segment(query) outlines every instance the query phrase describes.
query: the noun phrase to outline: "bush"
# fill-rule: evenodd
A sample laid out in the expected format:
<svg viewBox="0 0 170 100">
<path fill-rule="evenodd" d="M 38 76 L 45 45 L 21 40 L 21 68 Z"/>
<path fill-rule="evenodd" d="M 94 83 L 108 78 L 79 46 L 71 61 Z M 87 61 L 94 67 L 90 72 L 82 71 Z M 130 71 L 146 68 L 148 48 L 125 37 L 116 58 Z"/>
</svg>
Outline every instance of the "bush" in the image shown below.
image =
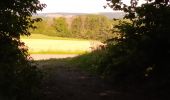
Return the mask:
<svg viewBox="0 0 170 100">
<path fill-rule="evenodd" d="M 38 96 L 39 89 L 40 83 L 41 85 L 42 74 L 39 69 L 35 66 L 32 65 L 31 61 L 27 61 L 29 60 L 27 58 L 29 57 L 26 50 L 24 49 L 20 49 L 19 50 L 18 45 L 20 45 L 20 42 L 16 40 L 11 40 L 5 37 L 1 37 L 0 40 L 0 54 L 1 58 L 0 63 L 0 97 L 4 99 L 5 100 L 38 100 L 39 94 Z"/>
<path fill-rule="evenodd" d="M 130 22 L 123 22 L 116 26 L 119 30 L 119 37 L 111 39 L 117 44 L 110 45 L 108 49 L 108 53 L 99 65 L 99 73 L 112 80 L 114 84 L 120 87 L 126 88 L 133 91 L 134 94 L 137 91 L 146 95 L 147 97 L 158 100 L 163 100 L 170 97 L 168 95 L 170 87 L 170 66 L 169 62 L 170 52 L 169 54 L 170 48 L 170 33 L 169 35 L 170 29 L 170 22 L 168 21 L 170 17 L 166 17 L 170 15 L 170 7 L 169 0 L 150 0 L 144 4 L 140 6 L 136 5 L 138 1 L 134 0 L 131 1 L 131 6 L 127 6 L 126 4 L 122 4 L 121 0 L 112 0 L 111 8 L 115 9 L 119 9 L 123 10 L 127 13 L 125 17 L 132 21 Z"/>
<path fill-rule="evenodd" d="M 38 98 L 38 88 L 40 84 L 42 76 L 41 72 L 39 71 L 37 67 L 32 65 L 32 64 L 28 59 L 29 55 L 28 57 L 27 49 L 21 47 L 24 46 L 20 41 L 20 36 L 23 35 L 30 35 L 30 32 L 27 30 L 30 28 L 34 28 L 33 23 L 42 20 L 38 18 L 31 18 L 33 13 L 36 13 L 37 10 L 42 10 L 45 5 L 40 3 L 38 0 L 11 0 L 5 1 L 7 0 L 1 0 L 0 7 L 0 99 L 5 100 L 37 100 Z"/>
</svg>

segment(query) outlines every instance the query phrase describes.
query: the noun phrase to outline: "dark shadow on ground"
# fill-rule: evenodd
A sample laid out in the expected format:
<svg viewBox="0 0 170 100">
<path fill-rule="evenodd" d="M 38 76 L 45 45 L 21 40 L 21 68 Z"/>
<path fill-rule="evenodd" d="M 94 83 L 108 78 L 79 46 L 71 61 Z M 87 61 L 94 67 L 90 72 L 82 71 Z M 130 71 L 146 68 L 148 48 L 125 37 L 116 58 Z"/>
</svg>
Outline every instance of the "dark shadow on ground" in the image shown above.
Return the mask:
<svg viewBox="0 0 170 100">
<path fill-rule="evenodd" d="M 112 84 L 109 83 L 103 80 L 99 77 L 95 75 L 93 75 L 77 67 L 75 67 L 68 61 L 72 58 L 67 58 L 65 59 L 55 59 L 47 60 L 37 61 L 38 66 L 45 72 L 45 77 L 43 81 L 42 88 L 42 96 L 41 100 L 145 100 L 143 96 L 139 96 L 122 91 L 120 92 L 113 88 Z"/>
</svg>

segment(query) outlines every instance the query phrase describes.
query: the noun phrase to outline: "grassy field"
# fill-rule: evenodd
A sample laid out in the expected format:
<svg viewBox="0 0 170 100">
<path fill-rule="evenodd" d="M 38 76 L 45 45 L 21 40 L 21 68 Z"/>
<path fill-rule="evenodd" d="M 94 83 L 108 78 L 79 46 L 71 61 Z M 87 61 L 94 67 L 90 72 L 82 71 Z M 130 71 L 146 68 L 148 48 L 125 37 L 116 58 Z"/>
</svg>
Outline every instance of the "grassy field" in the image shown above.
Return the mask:
<svg viewBox="0 0 170 100">
<path fill-rule="evenodd" d="M 53 36 L 49 36 L 41 34 L 32 34 L 29 36 L 21 36 L 21 39 L 44 39 L 57 40 L 72 40 L 83 41 L 86 39 L 82 39 L 70 38 L 66 38 Z"/>
<path fill-rule="evenodd" d="M 21 37 L 21 40 L 28 46 L 29 52 L 29 53 L 34 54 L 82 54 L 88 52 L 90 52 L 90 49 L 92 40 L 86 40 L 74 39 L 66 38 L 54 37 L 37 34 L 35 34 L 28 37 Z"/>
</svg>

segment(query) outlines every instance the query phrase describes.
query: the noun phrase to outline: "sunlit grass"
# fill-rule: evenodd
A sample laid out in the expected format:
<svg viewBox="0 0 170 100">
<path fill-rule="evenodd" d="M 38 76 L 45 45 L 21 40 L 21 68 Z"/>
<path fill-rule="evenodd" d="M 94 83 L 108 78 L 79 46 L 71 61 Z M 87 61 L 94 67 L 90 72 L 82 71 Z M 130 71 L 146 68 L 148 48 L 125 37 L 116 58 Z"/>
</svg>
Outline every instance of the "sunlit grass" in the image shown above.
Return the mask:
<svg viewBox="0 0 170 100">
<path fill-rule="evenodd" d="M 86 39 L 81 39 L 71 38 L 67 38 L 54 36 L 50 36 L 41 34 L 32 34 L 29 36 L 21 36 L 21 39 L 45 39 L 58 40 L 75 40 L 80 41 L 80 40 L 84 41 Z"/>
<path fill-rule="evenodd" d="M 23 43 L 24 41 L 26 45 L 27 45 L 29 50 L 28 49 L 29 53 L 34 54 L 82 54 L 87 52 L 91 52 L 90 51 L 91 42 L 87 40 L 79 40 L 81 41 L 75 40 L 60 40 L 44 39 L 22 39 Z"/>
<path fill-rule="evenodd" d="M 34 51 L 29 51 L 30 54 L 81 54 L 90 53 L 87 51 L 77 51 L 79 50 L 75 51 L 54 51 L 50 50 L 48 51 L 36 51 L 38 52 Z"/>
<path fill-rule="evenodd" d="M 95 42 L 99 42 L 100 41 L 90 40 L 77 39 L 71 38 L 65 38 L 53 36 L 48 36 L 40 34 L 32 34 L 32 35 L 28 37 L 26 36 L 22 36 L 21 39 L 24 43 L 25 41 L 26 46 L 28 46 L 28 52 L 31 54 L 82 54 L 89 53 L 91 50 L 92 44 L 94 47 Z"/>
<path fill-rule="evenodd" d="M 91 73 L 92 74 L 97 74 L 98 66 L 103 58 L 106 52 L 105 50 L 97 50 L 92 52 L 79 55 L 72 58 L 61 58 L 57 59 L 59 58 L 56 59 L 52 58 L 54 59 L 42 60 L 36 60 L 36 63 L 37 61 L 40 65 L 47 64 L 47 66 L 55 66 L 53 65 L 57 66 L 61 64 L 59 63 L 66 64 L 68 66 L 75 67 L 85 70 Z"/>
</svg>

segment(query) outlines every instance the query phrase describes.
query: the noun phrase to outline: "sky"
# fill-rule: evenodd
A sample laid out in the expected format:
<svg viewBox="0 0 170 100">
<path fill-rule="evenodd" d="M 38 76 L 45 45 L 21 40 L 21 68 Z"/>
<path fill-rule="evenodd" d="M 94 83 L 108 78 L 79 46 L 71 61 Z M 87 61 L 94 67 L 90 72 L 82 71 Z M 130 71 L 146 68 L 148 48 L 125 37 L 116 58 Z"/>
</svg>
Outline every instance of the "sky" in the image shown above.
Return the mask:
<svg viewBox="0 0 170 100">
<path fill-rule="evenodd" d="M 42 3 L 45 3 L 47 6 L 48 7 L 44 8 L 42 12 L 39 13 L 48 13 L 63 12 L 78 13 L 92 13 L 107 12 L 113 12 L 113 10 L 112 9 L 108 7 L 105 10 L 103 6 L 106 5 L 107 1 L 106 3 L 106 0 L 38 0 Z M 130 0 L 122 0 L 127 3 Z"/>
<path fill-rule="evenodd" d="M 106 0 L 38 0 L 42 3 L 44 3 L 48 6 L 41 12 L 45 13 L 58 12 L 65 12 L 80 13 L 92 13 L 105 12 L 109 12 L 114 11 L 110 8 L 104 9 L 104 7 L 102 6 L 106 5 L 107 1 L 106 3 Z"/>
</svg>

